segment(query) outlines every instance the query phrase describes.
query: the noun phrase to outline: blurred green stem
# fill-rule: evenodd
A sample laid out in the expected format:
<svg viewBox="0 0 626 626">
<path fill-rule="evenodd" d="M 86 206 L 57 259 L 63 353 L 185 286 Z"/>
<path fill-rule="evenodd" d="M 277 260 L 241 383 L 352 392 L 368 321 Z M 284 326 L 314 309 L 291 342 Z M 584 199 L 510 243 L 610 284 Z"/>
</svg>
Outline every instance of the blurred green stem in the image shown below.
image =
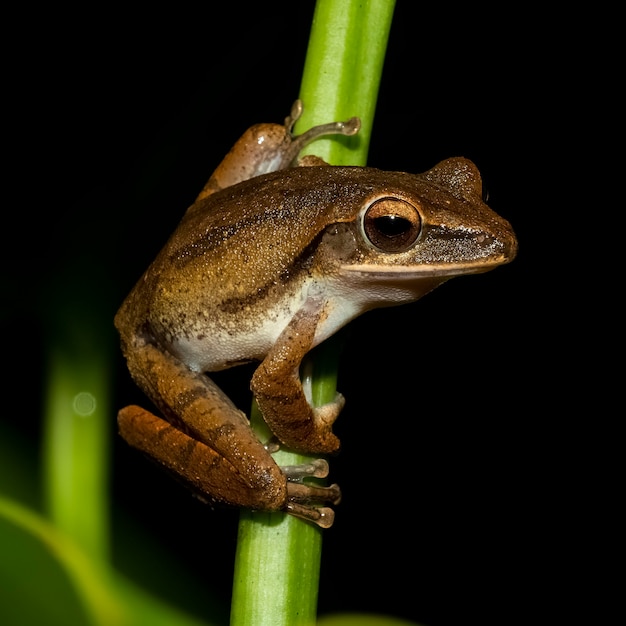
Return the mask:
<svg viewBox="0 0 626 626">
<path fill-rule="evenodd" d="M 57 529 L 70 537 L 92 557 L 104 563 L 109 561 L 109 499 L 108 486 L 110 447 L 110 379 L 113 338 L 109 313 L 103 302 L 108 294 L 94 264 L 83 261 L 86 276 L 80 272 L 61 276 L 49 300 L 51 324 L 48 328 L 48 355 L 44 421 L 43 478 L 45 503 L 49 517 Z M 101 285 L 96 295 L 87 285 Z"/>
<path fill-rule="evenodd" d="M 356 137 L 324 138 L 317 140 L 305 151 L 320 156 L 333 165 L 365 165 L 388 36 L 395 4 L 395 0 L 317 0 L 300 93 L 305 111 L 296 126 L 296 133 L 301 133 L 314 125 L 357 116 L 361 118 L 362 129 Z M 316 619 L 322 532 L 319 528 L 283 513 L 263 513 L 242 511 L 237 549 L 230 626 L 256 625 L 254 626 L 309 625 L 315 623 Z M 338 361 L 337 345 L 329 342 L 314 351 L 326 353 L 304 363 L 301 374 L 306 388 L 311 378 L 312 400 L 316 406 L 331 401 L 335 398 Z M 273 457 L 279 465 L 291 465 L 306 462 L 308 457 L 282 450 Z M 253 411 L 252 426 L 260 432 L 266 428 L 259 414 Z"/>
</svg>

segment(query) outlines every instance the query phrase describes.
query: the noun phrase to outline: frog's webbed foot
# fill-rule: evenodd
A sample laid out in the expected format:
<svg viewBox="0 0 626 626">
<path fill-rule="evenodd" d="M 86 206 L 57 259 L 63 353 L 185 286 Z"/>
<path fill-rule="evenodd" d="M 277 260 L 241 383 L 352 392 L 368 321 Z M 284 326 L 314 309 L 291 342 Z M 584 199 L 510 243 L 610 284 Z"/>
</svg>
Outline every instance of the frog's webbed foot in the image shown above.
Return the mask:
<svg viewBox="0 0 626 626">
<path fill-rule="evenodd" d="M 322 136 L 331 135 L 337 135 L 352 136 L 359 132 L 361 125 L 359 117 L 353 117 L 346 121 L 332 122 L 315 126 L 306 131 L 302 134 L 294 137 L 292 131 L 295 123 L 302 115 L 303 108 L 302 101 L 298 99 L 293 104 L 290 114 L 285 120 L 285 127 L 292 139 L 288 149 L 284 156 L 284 161 L 290 163 L 294 163 L 300 151 L 315 139 Z M 302 165 L 312 165 L 325 164 L 325 162 L 318 157 L 314 157 L 315 161 L 306 156 Z"/>
<path fill-rule="evenodd" d="M 334 510 L 328 506 L 317 506 L 328 504 L 337 505 L 341 499 L 341 492 L 338 484 L 333 484 L 327 487 L 308 484 L 302 482 L 305 477 L 324 478 L 328 475 L 329 468 L 326 460 L 322 459 L 315 459 L 308 463 L 290 466 L 282 466 L 281 469 L 287 478 L 287 500 L 283 510 L 295 517 L 314 523 L 323 528 L 330 528 L 334 521 Z"/>
</svg>

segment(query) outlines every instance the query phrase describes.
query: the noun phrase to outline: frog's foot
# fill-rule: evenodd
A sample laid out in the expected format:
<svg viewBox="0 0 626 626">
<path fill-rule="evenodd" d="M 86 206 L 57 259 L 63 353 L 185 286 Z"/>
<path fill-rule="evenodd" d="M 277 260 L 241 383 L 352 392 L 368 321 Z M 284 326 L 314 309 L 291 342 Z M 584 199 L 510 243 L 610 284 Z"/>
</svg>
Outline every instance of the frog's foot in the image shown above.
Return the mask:
<svg viewBox="0 0 626 626">
<path fill-rule="evenodd" d="M 301 117 L 303 108 L 301 100 L 296 100 L 293 105 L 290 114 L 285 120 L 285 127 L 292 138 L 288 151 L 284 158 L 285 162 L 294 163 L 301 150 L 315 139 L 322 136 L 331 135 L 337 135 L 352 136 L 359 132 L 361 125 L 359 117 L 353 117 L 346 121 L 332 122 L 315 126 L 298 136 L 293 136 L 292 131 L 295 122 Z M 308 165 L 312 163 L 304 163 Z"/>
<path fill-rule="evenodd" d="M 327 461 L 323 459 L 316 459 L 308 463 L 297 465 L 280 467 L 288 479 L 287 488 L 287 501 L 284 507 L 285 511 L 293 516 L 316 524 L 322 528 L 330 528 L 334 521 L 334 510 L 328 506 L 317 506 L 327 504 L 337 505 L 341 499 L 341 492 L 338 484 L 333 484 L 327 487 L 302 483 L 303 478 L 309 477 L 320 478 L 325 478 L 328 474 L 329 469 Z"/>
<path fill-rule="evenodd" d="M 321 406 L 312 408 L 314 430 L 307 436 L 306 446 L 301 446 L 306 452 L 315 454 L 319 453 L 324 454 L 336 453 L 339 450 L 340 442 L 336 435 L 332 432 L 332 427 L 343 407 L 346 402 L 342 394 L 337 393 L 334 400 Z"/>
<path fill-rule="evenodd" d="M 337 393 L 333 401 L 318 407 L 312 407 L 312 428 L 307 431 L 306 439 L 296 439 L 290 440 L 286 443 L 273 436 L 263 444 L 268 453 L 273 454 L 284 447 L 310 454 L 334 454 L 340 449 L 340 442 L 338 438 L 331 430 L 346 401 L 341 393 Z M 296 469 L 306 466 L 291 466 Z M 319 474 L 314 477 L 325 477 Z M 325 461 L 319 460 L 320 463 Z"/>
<path fill-rule="evenodd" d="M 345 404 L 345 399 L 343 395 L 337 392 L 333 401 L 317 407 L 313 407 L 314 418 L 317 425 L 324 430 L 328 430 L 331 428 Z"/>
</svg>

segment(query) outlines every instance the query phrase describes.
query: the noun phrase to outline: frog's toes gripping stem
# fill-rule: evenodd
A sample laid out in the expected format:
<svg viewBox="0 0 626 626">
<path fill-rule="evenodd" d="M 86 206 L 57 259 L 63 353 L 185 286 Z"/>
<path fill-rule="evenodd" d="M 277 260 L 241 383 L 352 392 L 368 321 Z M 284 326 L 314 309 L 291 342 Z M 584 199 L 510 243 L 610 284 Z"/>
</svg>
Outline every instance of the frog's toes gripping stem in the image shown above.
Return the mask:
<svg viewBox="0 0 626 626">
<path fill-rule="evenodd" d="M 332 122 L 315 126 L 306 131 L 302 134 L 297 136 L 293 136 L 292 131 L 295 122 L 301 117 L 303 106 L 301 100 L 296 100 L 292 107 L 290 115 L 285 119 L 285 127 L 291 138 L 291 143 L 285 153 L 283 160 L 286 163 L 294 163 L 299 152 L 316 138 L 331 135 L 338 135 L 351 136 L 357 134 L 361 127 L 361 120 L 357 117 L 353 117 L 345 121 Z"/>
<path fill-rule="evenodd" d="M 360 118 L 353 117 L 346 121 L 334 122 L 316 126 L 304 133 L 304 137 L 309 133 L 316 137 L 328 134 L 340 134 L 348 136 L 354 135 L 359 132 L 361 125 Z M 284 125 L 287 130 L 291 133 L 295 122 L 301 117 L 303 110 L 302 100 L 297 99 L 292 106 L 290 114 L 285 120 Z M 306 144 L 315 137 L 304 140 Z"/>
<path fill-rule="evenodd" d="M 341 501 L 341 492 L 338 484 L 333 484 L 327 487 L 305 484 L 301 481 L 306 477 L 323 478 L 327 476 L 329 470 L 327 461 L 323 459 L 316 459 L 307 464 L 280 467 L 287 478 L 287 501 L 284 508 L 286 512 L 294 516 L 316 524 L 322 528 L 330 528 L 334 521 L 334 511 L 329 506 L 316 506 L 316 504 L 327 503 L 335 505 Z"/>
</svg>

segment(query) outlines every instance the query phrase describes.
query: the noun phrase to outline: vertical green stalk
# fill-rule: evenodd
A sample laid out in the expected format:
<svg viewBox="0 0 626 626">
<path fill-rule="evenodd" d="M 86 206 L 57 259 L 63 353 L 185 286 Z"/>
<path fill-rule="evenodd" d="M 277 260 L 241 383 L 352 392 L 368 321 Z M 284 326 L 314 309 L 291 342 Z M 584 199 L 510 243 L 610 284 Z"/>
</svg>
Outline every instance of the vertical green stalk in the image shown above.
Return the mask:
<svg viewBox="0 0 626 626">
<path fill-rule="evenodd" d="M 48 332 L 48 353 L 43 442 L 43 481 L 47 512 L 55 527 L 77 544 L 93 558 L 105 564 L 109 558 L 109 511 L 108 492 L 110 428 L 110 383 L 112 334 L 108 312 L 102 304 L 103 280 L 97 295 L 85 288 L 94 282 L 97 271 L 85 261 L 85 266 L 92 269 L 91 280 L 80 273 L 62 276 L 50 298 L 51 308 Z"/>
<path fill-rule="evenodd" d="M 296 133 L 301 133 L 314 125 L 358 116 L 361 120 L 361 130 L 356 137 L 339 137 L 317 139 L 304 151 L 320 156 L 333 165 L 365 165 L 366 161 L 378 91 L 395 0 L 317 0 L 300 93 L 305 111 L 296 126 Z M 243 511 L 241 515 L 235 569 L 231 616 L 231 626 L 255 625 L 260 626 L 294 626 L 315 624 L 316 618 L 322 531 L 317 527 L 282 513 L 263 513 Z M 338 359 L 336 346 L 328 344 L 315 351 L 318 356 L 304 364 L 302 374 L 305 387 L 311 382 L 313 404 L 318 405 L 331 401 L 335 396 Z M 291 465 L 306 462 L 305 456 L 281 450 L 274 457 L 278 465 Z M 260 432 L 265 427 L 260 416 L 253 411 L 252 424 Z"/>
<path fill-rule="evenodd" d="M 357 136 L 342 138 L 334 137 L 320 138 L 305 148 L 302 152 L 319 155 L 332 165 L 366 165 L 367 157 L 383 64 L 395 4 L 395 0 L 317 0 L 300 93 L 304 106 L 304 113 L 294 128 L 298 134 L 314 125 L 336 120 L 344 120 L 357 115 L 361 120 L 361 129 Z"/>
</svg>

